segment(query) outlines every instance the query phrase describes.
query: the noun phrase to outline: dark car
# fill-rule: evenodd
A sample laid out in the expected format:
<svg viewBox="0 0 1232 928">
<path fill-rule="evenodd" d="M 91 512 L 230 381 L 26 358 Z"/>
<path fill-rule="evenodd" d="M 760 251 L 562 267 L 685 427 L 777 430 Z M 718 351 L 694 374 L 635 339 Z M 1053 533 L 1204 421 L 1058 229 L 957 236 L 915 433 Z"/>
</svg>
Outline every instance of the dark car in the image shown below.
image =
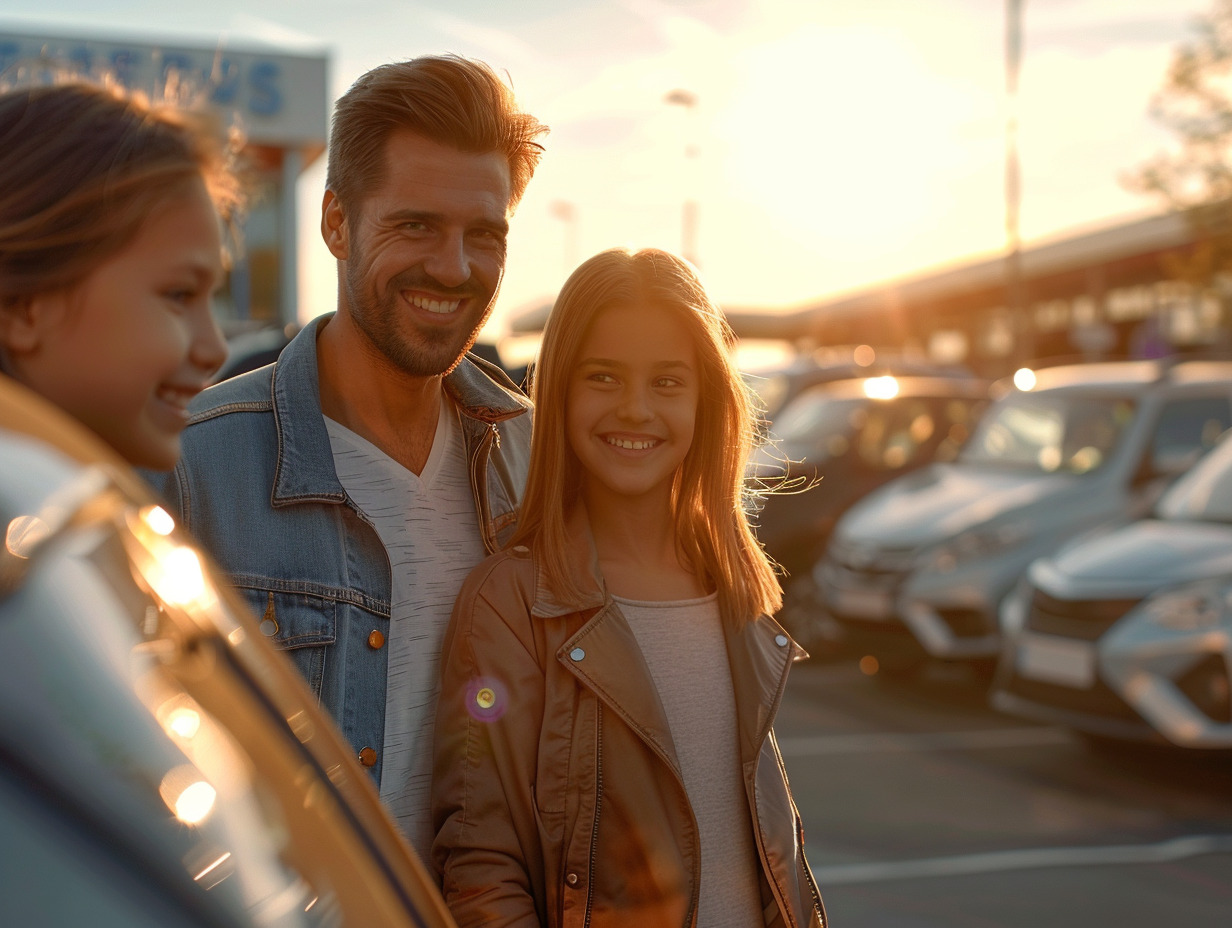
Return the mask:
<svg viewBox="0 0 1232 928">
<path fill-rule="evenodd" d="M 819 645 L 817 595 L 810 569 L 821 556 L 838 517 L 865 494 L 897 476 L 936 460 L 953 460 L 988 400 L 988 382 L 967 376 L 886 376 L 839 379 L 810 386 L 784 407 L 771 426 L 773 441 L 759 449 L 750 465 L 753 475 L 784 489 L 767 495 L 758 516 L 758 535 L 770 555 L 786 570 L 786 602 L 782 617 L 799 640 Z"/>
<path fill-rule="evenodd" d="M 356 925 L 449 927 L 453 924 L 430 878 L 385 813 L 370 779 L 286 659 L 271 649 L 246 609 L 125 464 L 57 410 L 0 376 L 0 525 L 5 531 L 0 557 L 0 879 L 5 924 L 52 926 L 267 928 Z"/>
<path fill-rule="evenodd" d="M 972 372 L 961 365 L 936 362 L 916 356 L 875 351 L 867 345 L 849 350 L 829 349 L 813 354 L 796 357 L 786 364 L 772 369 L 749 371 L 744 376 L 763 406 L 763 413 L 768 420 L 774 421 L 792 400 L 810 387 L 827 382 L 883 376 L 932 376 L 977 379 Z"/>
</svg>

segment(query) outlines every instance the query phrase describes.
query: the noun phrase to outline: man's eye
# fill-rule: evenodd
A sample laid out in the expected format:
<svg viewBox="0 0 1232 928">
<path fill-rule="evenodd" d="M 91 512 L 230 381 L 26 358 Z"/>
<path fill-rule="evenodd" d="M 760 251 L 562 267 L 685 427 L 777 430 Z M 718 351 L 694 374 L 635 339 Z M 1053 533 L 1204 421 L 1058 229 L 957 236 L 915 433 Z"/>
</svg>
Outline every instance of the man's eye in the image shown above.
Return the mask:
<svg viewBox="0 0 1232 928">
<path fill-rule="evenodd" d="M 504 247 L 506 240 L 506 235 L 499 231 L 486 229 L 477 231 L 475 236 L 486 242 Z"/>
</svg>

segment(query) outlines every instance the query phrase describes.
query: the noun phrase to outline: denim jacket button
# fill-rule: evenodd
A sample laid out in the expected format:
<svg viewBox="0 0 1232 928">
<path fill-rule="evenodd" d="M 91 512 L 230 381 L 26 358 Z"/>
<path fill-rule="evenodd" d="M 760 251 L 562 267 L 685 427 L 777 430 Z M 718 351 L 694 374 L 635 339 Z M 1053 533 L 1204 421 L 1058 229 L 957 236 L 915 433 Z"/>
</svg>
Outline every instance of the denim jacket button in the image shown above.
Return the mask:
<svg viewBox="0 0 1232 928">
<path fill-rule="evenodd" d="M 366 767 L 371 767 L 376 764 L 378 756 L 376 751 L 370 747 L 365 747 L 359 751 L 358 757 L 362 765 Z"/>
<path fill-rule="evenodd" d="M 385 640 L 385 636 L 378 630 L 372 630 L 367 639 L 367 643 L 370 648 L 374 650 L 378 650 L 383 647 Z"/>
</svg>

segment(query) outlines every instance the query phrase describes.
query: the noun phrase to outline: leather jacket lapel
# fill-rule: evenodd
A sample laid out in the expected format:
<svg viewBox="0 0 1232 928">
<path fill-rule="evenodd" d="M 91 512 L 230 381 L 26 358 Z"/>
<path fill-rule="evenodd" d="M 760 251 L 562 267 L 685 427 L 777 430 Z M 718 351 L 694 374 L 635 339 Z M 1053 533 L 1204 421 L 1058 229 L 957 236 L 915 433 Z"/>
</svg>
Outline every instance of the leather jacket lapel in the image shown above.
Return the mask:
<svg viewBox="0 0 1232 928">
<path fill-rule="evenodd" d="M 595 694 L 661 756 L 679 778 L 680 766 L 663 706 L 635 635 L 617 606 L 609 601 L 579 630 L 567 640 L 557 652 L 557 660 Z"/>
</svg>

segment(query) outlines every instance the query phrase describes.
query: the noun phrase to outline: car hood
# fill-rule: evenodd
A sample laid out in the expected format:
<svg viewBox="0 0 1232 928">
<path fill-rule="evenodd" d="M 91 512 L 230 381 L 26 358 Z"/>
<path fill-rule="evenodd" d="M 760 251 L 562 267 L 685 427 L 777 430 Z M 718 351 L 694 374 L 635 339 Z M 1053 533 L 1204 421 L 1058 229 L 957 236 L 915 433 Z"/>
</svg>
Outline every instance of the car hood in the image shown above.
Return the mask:
<svg viewBox="0 0 1232 928">
<path fill-rule="evenodd" d="M 1117 581 L 1146 589 L 1226 574 L 1232 574 L 1232 525 L 1172 520 L 1143 520 L 1064 548 L 1052 558 L 1051 569 L 1074 583 Z"/>
<path fill-rule="evenodd" d="M 918 546 L 951 537 L 973 527 L 1028 510 L 1048 514 L 1065 513 L 1074 506 L 1090 512 L 1092 478 L 1065 474 L 1037 474 L 1014 470 L 976 467 L 959 464 L 936 464 L 899 478 L 866 496 L 850 510 L 841 522 L 841 535 L 848 540 L 874 541 L 885 546 Z"/>
</svg>

